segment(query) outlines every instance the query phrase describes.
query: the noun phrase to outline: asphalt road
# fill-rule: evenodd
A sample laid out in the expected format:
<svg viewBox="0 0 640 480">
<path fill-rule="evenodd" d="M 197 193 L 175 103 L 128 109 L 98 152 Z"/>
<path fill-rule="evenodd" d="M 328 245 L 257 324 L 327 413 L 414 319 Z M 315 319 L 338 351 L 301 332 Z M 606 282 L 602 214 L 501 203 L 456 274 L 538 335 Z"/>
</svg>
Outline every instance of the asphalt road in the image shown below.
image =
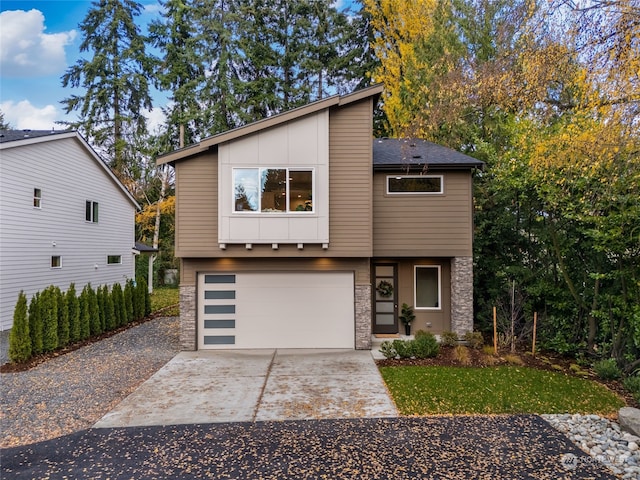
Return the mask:
<svg viewBox="0 0 640 480">
<path fill-rule="evenodd" d="M 91 429 L 40 443 L 1 450 L 0 478 L 7 479 L 211 479 L 459 479 L 515 480 L 522 479 L 616 479 L 610 472 L 578 449 L 565 437 L 536 415 L 511 416 L 473 416 L 226 423 L 217 424 Z"/>
</svg>

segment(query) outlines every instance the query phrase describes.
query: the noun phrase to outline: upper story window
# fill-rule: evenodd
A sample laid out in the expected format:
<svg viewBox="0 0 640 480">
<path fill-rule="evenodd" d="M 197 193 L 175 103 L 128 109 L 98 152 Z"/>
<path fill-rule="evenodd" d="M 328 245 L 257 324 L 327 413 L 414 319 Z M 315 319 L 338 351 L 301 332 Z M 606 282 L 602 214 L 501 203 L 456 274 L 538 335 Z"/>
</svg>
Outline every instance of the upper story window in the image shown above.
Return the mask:
<svg viewBox="0 0 640 480">
<path fill-rule="evenodd" d="M 36 208 L 41 208 L 42 193 L 40 188 L 34 188 L 33 201 L 33 207 Z"/>
<path fill-rule="evenodd" d="M 99 203 L 91 201 L 86 201 L 85 215 L 85 219 L 87 222 L 98 223 L 98 217 Z"/>
<path fill-rule="evenodd" d="M 303 212 L 313 212 L 314 187 L 313 183 L 313 169 L 295 168 L 233 168 L 234 212 L 286 213 Z"/>
<path fill-rule="evenodd" d="M 387 176 L 387 194 L 443 194 L 443 177 L 431 175 L 399 175 L 397 176 Z"/>
</svg>

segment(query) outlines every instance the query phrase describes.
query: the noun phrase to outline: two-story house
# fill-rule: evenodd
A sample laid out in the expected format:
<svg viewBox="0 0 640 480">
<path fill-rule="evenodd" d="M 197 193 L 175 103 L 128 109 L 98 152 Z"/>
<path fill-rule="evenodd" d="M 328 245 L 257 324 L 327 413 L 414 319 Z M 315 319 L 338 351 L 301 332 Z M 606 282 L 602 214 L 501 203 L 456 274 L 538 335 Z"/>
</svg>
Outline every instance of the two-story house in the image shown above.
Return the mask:
<svg viewBox="0 0 640 480">
<path fill-rule="evenodd" d="M 52 284 L 65 291 L 73 281 L 78 292 L 89 282 L 95 288 L 102 285 L 123 284 L 134 276 L 135 212 L 138 206 L 134 198 L 81 136 L 76 131 L 54 131 L 0 130 L 0 329 L 5 330 L 12 326 L 14 308 L 20 291 L 24 291 L 28 298 Z"/>
<path fill-rule="evenodd" d="M 176 256 L 180 258 L 181 345 L 186 350 L 217 348 L 371 348 L 372 333 L 398 333 L 399 304 L 413 305 L 417 317 L 413 327 L 439 333 L 448 329 L 462 334 L 473 329 L 472 232 L 472 170 L 482 167 L 482 162 L 434 144 L 417 140 L 373 139 L 373 109 L 383 89 L 378 85 L 347 95 L 331 97 L 203 140 L 160 158 L 158 162 L 176 167 Z"/>
</svg>

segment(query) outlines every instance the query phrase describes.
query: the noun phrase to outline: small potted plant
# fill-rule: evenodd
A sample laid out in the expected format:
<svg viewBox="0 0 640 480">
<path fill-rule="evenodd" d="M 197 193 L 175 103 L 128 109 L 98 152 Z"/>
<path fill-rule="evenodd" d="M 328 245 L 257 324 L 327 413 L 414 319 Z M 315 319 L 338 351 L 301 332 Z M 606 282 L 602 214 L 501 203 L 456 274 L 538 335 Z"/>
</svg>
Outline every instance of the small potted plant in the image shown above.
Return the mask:
<svg viewBox="0 0 640 480">
<path fill-rule="evenodd" d="M 411 324 L 415 317 L 413 307 L 405 303 L 402 304 L 400 319 L 405 326 L 405 334 L 410 337 L 411 334 Z"/>
</svg>

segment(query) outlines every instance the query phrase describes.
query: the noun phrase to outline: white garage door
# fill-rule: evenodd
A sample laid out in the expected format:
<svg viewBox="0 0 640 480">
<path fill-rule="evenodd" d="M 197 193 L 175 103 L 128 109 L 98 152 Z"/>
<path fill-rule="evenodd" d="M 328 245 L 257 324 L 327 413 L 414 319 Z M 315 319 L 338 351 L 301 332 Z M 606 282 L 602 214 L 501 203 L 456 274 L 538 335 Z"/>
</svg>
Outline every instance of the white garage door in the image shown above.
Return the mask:
<svg viewBox="0 0 640 480">
<path fill-rule="evenodd" d="M 200 274 L 198 282 L 198 349 L 243 348 L 354 348 L 354 277 L 352 272 L 274 273 L 216 273 Z"/>
</svg>

